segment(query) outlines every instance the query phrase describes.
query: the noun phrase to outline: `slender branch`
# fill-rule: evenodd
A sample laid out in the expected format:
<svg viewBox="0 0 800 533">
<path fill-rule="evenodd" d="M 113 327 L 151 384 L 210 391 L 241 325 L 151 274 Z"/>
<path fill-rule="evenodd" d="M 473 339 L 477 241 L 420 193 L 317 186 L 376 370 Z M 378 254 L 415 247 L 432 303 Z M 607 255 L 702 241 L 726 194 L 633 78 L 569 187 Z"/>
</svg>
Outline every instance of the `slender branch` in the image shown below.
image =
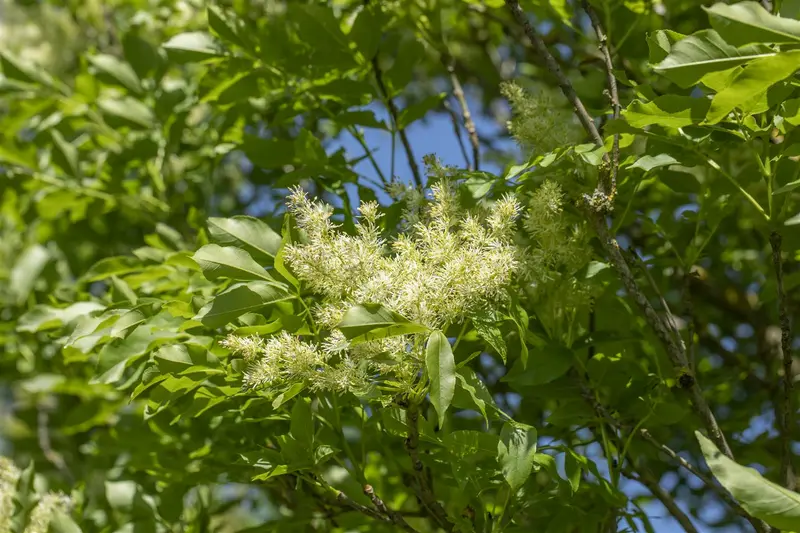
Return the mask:
<svg viewBox="0 0 800 533">
<path fill-rule="evenodd" d="M 680 524 L 687 533 L 699 533 L 688 516 L 681 510 L 673 498 L 654 480 L 650 474 L 642 470 L 636 472 L 629 468 L 622 469 L 628 478 L 638 482 L 645 486 L 654 496 L 660 500 L 670 513 Z"/>
<path fill-rule="evenodd" d="M 794 425 L 792 354 L 791 348 L 792 340 L 790 313 L 784 286 L 782 259 L 781 255 L 782 237 L 777 231 L 773 231 L 770 236 L 770 243 L 772 250 L 772 257 L 776 275 L 779 317 L 781 332 L 781 343 L 783 370 L 783 394 L 780 419 L 781 461 L 780 471 L 782 484 L 789 490 L 794 490 L 796 486 L 795 474 L 792 467 L 791 432 Z"/>
<path fill-rule="evenodd" d="M 465 128 L 468 134 L 472 148 L 473 156 L 473 170 L 479 170 L 480 160 L 480 145 L 476 127 L 469 109 L 464 91 L 455 71 L 455 64 L 453 59 L 447 55 L 442 58 L 445 60 L 451 83 L 453 87 L 453 94 L 459 103 Z"/>
<path fill-rule="evenodd" d="M 390 95 L 384 82 L 382 73 L 379 66 L 377 56 L 372 59 L 372 65 L 377 84 L 391 117 L 395 129 L 400 137 L 402 143 L 417 187 L 422 187 L 423 183 L 418 165 L 414 156 L 405 128 L 400 128 L 398 124 L 399 111 L 393 99 Z"/>
<path fill-rule="evenodd" d="M 712 490 L 738 514 L 748 520 L 754 527 L 758 531 L 769 531 L 769 526 L 749 515 L 730 494 L 727 490 L 722 487 L 711 478 L 699 470 L 669 447 L 657 441 L 650 433 L 647 429 L 642 429 L 638 432 L 646 442 L 667 455 L 677 462 L 683 468 L 692 474 L 704 483 L 708 488 Z"/>
<path fill-rule="evenodd" d="M 404 519 L 400 514 L 396 513 L 387 507 L 385 503 L 378 497 L 371 485 L 368 484 L 364 486 L 364 493 L 369 497 L 376 509 L 384 515 L 389 518 L 391 522 L 405 531 L 412 533 L 417 533 Z"/>
<path fill-rule="evenodd" d="M 336 491 L 336 500 L 340 503 L 345 505 L 367 516 L 380 521 L 389 522 L 389 518 L 384 516 L 379 512 L 354 501 L 342 491 Z"/>
<path fill-rule="evenodd" d="M 38 442 L 44 456 L 70 483 L 74 482 L 74 478 L 62 455 L 52 448 L 49 431 L 49 415 L 46 406 L 39 406 L 37 413 L 37 432 Z"/>
<path fill-rule="evenodd" d="M 654 331 L 664 346 L 674 366 L 684 369 L 689 369 L 685 351 L 682 345 L 677 343 L 672 335 L 672 329 L 656 311 L 638 285 L 627 263 L 624 258 L 617 242 L 609 235 L 604 218 L 596 216 L 589 218 L 595 227 L 597 234 L 606 253 L 617 272 L 627 292 L 635 301 L 644 315 L 648 323 Z M 702 391 L 696 379 L 692 379 L 689 388 L 693 403 L 711 438 L 726 456 L 733 458 L 732 453 L 714 415 L 703 396 Z"/>
<path fill-rule="evenodd" d="M 618 119 L 620 115 L 620 105 L 617 82 L 615 77 L 613 64 L 608 44 L 608 37 L 603 28 L 594 10 L 587 0 L 583 0 L 583 7 L 590 19 L 598 39 L 598 46 L 602 55 L 604 60 L 608 87 L 607 92 L 612 108 L 612 115 L 614 119 Z M 619 165 L 619 142 L 620 136 L 617 132 L 613 137 L 613 141 L 611 159 L 611 180 L 609 194 L 613 195 L 616 188 L 616 182 Z"/>
<path fill-rule="evenodd" d="M 448 519 L 446 512 L 436 498 L 424 472 L 424 466 L 420 459 L 418 447 L 419 445 L 419 409 L 418 405 L 412 404 L 406 409 L 406 418 L 408 435 L 405 444 L 406 449 L 412 463 L 412 473 L 416 481 L 417 487 L 418 495 L 422 504 L 426 509 L 431 517 L 446 531 L 453 531 L 453 526 Z"/>
<path fill-rule="evenodd" d="M 650 325 L 664 346 L 674 365 L 683 368 L 689 368 L 684 347 L 672 337 L 672 328 L 655 310 L 638 285 L 615 239 L 609 235 L 606 221 L 603 213 L 611 207 L 607 190 L 600 179 L 598 183 L 599 205 L 594 203 L 595 197 L 589 205 L 595 208 L 588 214 L 606 254 L 616 270 L 626 290 L 634 299 Z M 598 145 L 603 146 L 603 140 L 592 118 L 586 110 L 568 78 L 564 75 L 554 57 L 550 53 L 541 37 L 533 28 L 521 8 L 518 0 L 504 0 L 516 20 L 524 29 L 535 50 L 544 62 L 546 67 L 556 78 L 563 93 L 573 106 L 575 112 L 586 131 Z M 700 389 L 696 379 L 692 379 L 689 387 L 693 402 L 711 438 L 724 454 L 733 459 L 732 453 L 718 424 Z M 608 154 L 604 154 L 604 161 L 609 162 Z"/>
<path fill-rule="evenodd" d="M 558 63 L 547 47 L 539 33 L 532 27 L 520 5 L 518 0 L 504 0 L 515 19 L 523 28 L 535 51 L 543 61 L 548 71 L 555 77 L 558 84 L 563 93 L 573 107 L 574 111 L 582 125 L 595 143 L 600 146 L 604 144 L 603 140 L 593 120 L 575 91 L 571 83 L 561 69 Z M 605 158 L 609 159 L 606 153 Z"/>
<path fill-rule="evenodd" d="M 454 133 L 459 145 L 461 153 L 464 158 L 466 168 L 470 168 L 471 164 L 469 158 L 464 142 L 461 135 L 459 124 L 459 120 L 457 115 L 450 105 L 448 101 L 444 100 L 444 106 L 450 116 L 453 127 Z"/>
</svg>

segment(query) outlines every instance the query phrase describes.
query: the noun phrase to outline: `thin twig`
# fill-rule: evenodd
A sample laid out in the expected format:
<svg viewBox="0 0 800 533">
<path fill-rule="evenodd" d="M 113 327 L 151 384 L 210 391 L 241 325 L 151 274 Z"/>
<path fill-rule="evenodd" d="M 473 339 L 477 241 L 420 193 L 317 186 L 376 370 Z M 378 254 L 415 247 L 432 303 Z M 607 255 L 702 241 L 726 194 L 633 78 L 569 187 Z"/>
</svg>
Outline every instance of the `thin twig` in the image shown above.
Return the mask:
<svg viewBox="0 0 800 533">
<path fill-rule="evenodd" d="M 598 184 L 598 192 L 602 195 L 600 209 L 594 209 L 590 214 L 589 218 L 609 259 L 617 272 L 627 292 L 637 304 L 651 327 L 659 338 L 674 365 L 683 368 L 688 368 L 685 350 L 672 336 L 672 329 L 655 310 L 640 288 L 622 254 L 618 243 L 608 232 L 607 224 L 603 213 L 609 206 L 604 204 L 608 199 L 609 190 L 603 190 L 602 179 Z M 524 29 L 535 50 L 544 61 L 547 69 L 555 76 L 563 93 L 573 106 L 575 112 L 584 128 L 598 146 L 603 146 L 603 140 L 592 118 L 586 110 L 568 78 L 564 75 L 555 59 L 550 53 L 540 36 L 532 27 L 519 4 L 519 0 L 504 0 L 516 20 Z M 726 456 L 733 458 L 732 453 L 713 413 L 707 403 L 696 379 L 692 379 L 689 387 L 693 403 L 711 438 Z M 604 160 L 609 161 L 608 154 L 604 154 Z"/>
<path fill-rule="evenodd" d="M 685 343 L 690 369 L 693 375 L 696 370 L 695 341 L 694 339 L 697 328 L 697 323 L 694 311 L 693 301 L 691 295 L 691 290 L 692 278 L 696 276 L 696 272 L 690 271 L 684 272 L 683 279 L 683 289 L 682 293 L 683 307 L 683 311 L 687 325 L 687 339 Z"/>
<path fill-rule="evenodd" d="M 448 101 L 444 100 L 444 106 L 450 116 L 453 127 L 454 133 L 465 161 L 465 165 L 468 170 L 471 166 L 470 160 L 460 130 L 459 119 L 455 111 L 453 110 Z"/>
<path fill-rule="evenodd" d="M 384 515 L 390 519 L 392 523 L 404 530 L 413 533 L 417 532 L 406 522 L 402 516 L 388 508 L 381 498 L 378 497 L 371 485 L 368 484 L 364 486 L 364 492 L 370 499 L 375 507 Z"/>
<path fill-rule="evenodd" d="M 651 435 L 647 429 L 641 429 L 639 432 L 643 439 L 651 445 L 666 454 L 674 460 L 683 468 L 692 474 L 704 483 L 706 487 L 712 490 L 738 514 L 748 520 L 754 527 L 758 531 L 769 531 L 768 526 L 748 514 L 730 494 L 730 493 L 711 478 L 699 470 L 669 447 L 659 442 Z"/>
<path fill-rule="evenodd" d="M 684 369 L 688 369 L 688 362 L 682 345 L 676 343 L 672 335 L 672 329 L 656 311 L 638 285 L 628 265 L 623 256 L 618 243 L 609 234 L 603 217 L 590 217 L 591 221 L 607 255 L 614 266 L 627 292 L 635 301 L 663 345 L 674 366 Z M 703 396 L 702 391 L 696 379 L 692 379 L 689 389 L 695 408 L 703 421 L 710 437 L 726 456 L 733 458 L 732 453 L 714 415 Z"/>
<path fill-rule="evenodd" d="M 515 19 L 523 28 L 535 51 L 543 61 L 548 71 L 555 77 L 560 89 L 573 107 L 574 111 L 582 125 L 595 143 L 600 146 L 604 144 L 603 140 L 593 120 L 575 91 L 570 81 L 562 71 L 557 61 L 547 48 L 545 43 L 537 31 L 532 27 L 520 5 L 518 0 L 504 0 Z M 607 153 L 604 158 L 608 159 Z"/>
<path fill-rule="evenodd" d="M 462 86 L 455 72 L 455 62 L 450 56 L 443 56 L 453 89 L 453 94 L 459 103 L 465 128 L 468 134 L 472 148 L 473 156 L 473 170 L 479 170 L 480 160 L 480 145 L 476 127 L 469 109 L 465 94 Z"/>
<path fill-rule="evenodd" d="M 405 446 L 412 463 L 412 473 L 416 481 L 418 494 L 421 502 L 432 518 L 446 531 L 453 531 L 453 524 L 448 520 L 446 512 L 436 498 L 429 483 L 424 471 L 424 466 L 420 459 L 418 447 L 419 443 L 419 407 L 413 403 L 407 408 L 406 419 L 408 436 L 405 442 Z"/>
<path fill-rule="evenodd" d="M 54 465 L 59 472 L 71 483 L 75 480 L 62 455 L 54 450 L 52 446 L 49 434 L 49 415 L 45 406 L 39 406 L 37 414 L 37 432 L 38 442 L 44 456 L 50 463 Z"/>
<path fill-rule="evenodd" d="M 337 491 L 336 500 L 340 503 L 345 505 L 361 513 L 374 519 L 386 522 L 390 522 L 389 518 L 384 516 L 379 512 L 354 501 L 342 491 Z"/>
<path fill-rule="evenodd" d="M 604 60 L 607 79 L 608 93 L 612 109 L 612 115 L 614 119 L 618 119 L 620 115 L 620 105 L 617 82 L 615 77 L 613 64 L 608 44 L 608 37 L 603 28 L 594 10 L 587 0 L 583 0 L 583 6 L 590 19 L 598 39 L 598 45 Z M 611 158 L 611 181 L 609 190 L 609 194 L 613 195 L 616 189 L 616 182 L 619 163 L 619 133 L 614 133 Z"/>
<path fill-rule="evenodd" d="M 775 270 L 777 289 L 779 316 L 781 331 L 781 343 L 783 370 L 783 393 L 780 422 L 781 458 L 780 474 L 783 485 L 790 490 L 794 490 L 796 486 L 796 480 L 792 465 L 791 431 L 794 426 L 792 355 L 791 347 L 792 339 L 790 316 L 783 278 L 783 270 L 781 253 L 782 237 L 777 231 L 773 231 L 770 236 L 770 243 L 772 250 L 772 257 Z"/>
<path fill-rule="evenodd" d="M 413 153 L 405 128 L 401 128 L 398 123 L 399 111 L 393 99 L 390 95 L 385 84 L 376 55 L 372 60 L 372 65 L 376 81 L 382 96 L 392 119 L 393 125 L 399 136 L 403 145 L 413 176 L 416 185 L 421 188 L 423 184 L 419 168 Z"/>
<path fill-rule="evenodd" d="M 642 470 L 634 471 L 630 468 L 623 468 L 625 476 L 644 485 L 667 509 L 670 513 L 680 524 L 687 533 L 698 533 L 688 516 L 681 510 L 673 498 L 654 480 L 650 474 Z"/>
</svg>

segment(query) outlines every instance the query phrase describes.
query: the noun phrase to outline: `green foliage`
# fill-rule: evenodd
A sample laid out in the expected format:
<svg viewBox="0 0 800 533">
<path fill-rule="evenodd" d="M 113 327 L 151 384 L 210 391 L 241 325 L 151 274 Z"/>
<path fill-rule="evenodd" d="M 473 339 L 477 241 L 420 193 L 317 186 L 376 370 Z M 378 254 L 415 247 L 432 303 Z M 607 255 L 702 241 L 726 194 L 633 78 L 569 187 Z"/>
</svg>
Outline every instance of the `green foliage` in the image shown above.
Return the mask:
<svg viewBox="0 0 800 533">
<path fill-rule="evenodd" d="M 563 1 L 520 3 L 531 21 L 547 23 L 546 45 L 561 70 L 548 71 L 526 42 L 525 30 L 503 1 L 412 0 L 402 2 L 241 0 L 214 3 L 113 1 L 4 3 L 0 44 L 0 453 L 0 528 L 17 533 L 321 531 L 654 531 L 659 499 L 681 524 L 684 511 L 699 525 L 799 529 L 790 444 L 796 439 L 792 316 L 797 308 L 800 210 L 798 52 L 800 24 L 790 2 L 700 5 L 690 0 L 587 2 L 602 27 L 599 41 L 583 4 Z M 671 449 L 700 471 L 701 456 L 735 502 L 673 460 Z M 454 127 L 464 165 L 416 152 L 441 150 Z M 703 524 L 710 499 L 722 501 L 725 512 L 716 524 Z M 585 109 L 598 135 L 583 130 L 574 110 Z M 670 495 L 654 489 L 665 476 L 679 481 Z M 616 80 L 621 111 L 617 114 L 607 75 Z M 604 42 L 614 68 L 606 73 Z"/>
</svg>

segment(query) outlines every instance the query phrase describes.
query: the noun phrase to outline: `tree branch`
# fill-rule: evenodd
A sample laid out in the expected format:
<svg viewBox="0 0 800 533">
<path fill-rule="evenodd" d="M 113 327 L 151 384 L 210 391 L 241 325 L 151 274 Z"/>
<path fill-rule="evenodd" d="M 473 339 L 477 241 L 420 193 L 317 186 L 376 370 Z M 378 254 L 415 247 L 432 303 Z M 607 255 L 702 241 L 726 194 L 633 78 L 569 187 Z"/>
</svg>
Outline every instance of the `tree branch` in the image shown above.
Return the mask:
<svg viewBox="0 0 800 533">
<path fill-rule="evenodd" d="M 611 208 L 607 189 L 600 179 L 598 183 L 598 189 L 589 203 L 591 210 L 588 217 L 593 226 L 608 257 L 618 274 L 627 292 L 636 302 L 649 324 L 661 341 L 674 365 L 689 370 L 684 347 L 671 336 L 672 329 L 665 319 L 657 313 L 638 285 L 615 239 L 609 235 L 604 213 Z M 504 0 L 516 20 L 524 29 L 535 50 L 544 62 L 548 70 L 555 76 L 562 91 L 572 105 L 581 123 L 597 145 L 603 146 L 603 140 L 592 118 L 588 113 L 567 77 L 562 72 L 556 61 L 537 32 L 531 26 L 517 0 Z M 696 379 L 692 379 L 689 387 L 693 402 L 711 438 L 724 454 L 733 459 L 732 453 L 718 424 L 704 397 Z M 608 162 L 608 153 L 603 158 Z"/>
<path fill-rule="evenodd" d="M 398 109 L 394 101 L 390 95 L 384 82 L 382 73 L 379 66 L 377 56 L 372 59 L 372 65 L 377 84 L 391 117 L 395 129 L 400 137 L 402 143 L 411 169 L 416 186 L 421 188 L 423 183 L 418 165 L 415 158 L 407 135 L 405 129 L 398 126 L 398 118 L 399 114 Z"/>
<path fill-rule="evenodd" d="M 587 0 L 583 0 L 583 7 L 590 19 L 598 39 L 598 46 L 603 57 L 605 65 L 608 89 L 607 93 L 612 107 L 612 115 L 614 119 L 618 119 L 620 115 L 620 105 L 617 82 L 613 71 L 614 69 L 612 60 L 608 45 L 608 38 L 594 10 Z M 611 168 L 610 172 L 611 180 L 609 194 L 613 195 L 616 190 L 616 182 L 619 165 L 619 132 L 613 135 L 613 141 L 611 159 Z"/>
<path fill-rule="evenodd" d="M 454 133 L 465 161 L 465 167 L 469 169 L 471 167 L 469 156 L 462 138 L 459 125 L 459 120 L 457 115 L 446 99 L 444 102 L 444 106 L 450 116 L 453 127 Z"/>
<path fill-rule="evenodd" d="M 638 482 L 645 486 L 654 496 L 660 500 L 670 513 L 680 524 L 687 533 L 699 533 L 688 516 L 681 510 L 673 498 L 654 480 L 650 474 L 642 470 L 635 471 L 630 468 L 624 468 L 623 471 L 628 478 Z"/>
<path fill-rule="evenodd" d="M 369 497 L 376 509 L 388 518 L 391 522 L 405 531 L 412 533 L 417 533 L 404 519 L 401 515 L 389 509 L 383 501 L 377 495 L 374 491 L 374 488 L 368 484 L 364 486 L 364 494 Z"/>
<path fill-rule="evenodd" d="M 480 145 L 476 127 L 469 109 L 464 91 L 455 71 L 455 66 L 453 58 L 448 55 L 443 56 L 453 89 L 453 94 L 460 105 L 464 126 L 468 134 L 472 148 L 473 156 L 473 170 L 479 170 L 480 160 Z"/>
<path fill-rule="evenodd" d="M 796 486 L 796 480 L 792 466 L 791 431 L 794 426 L 792 355 L 791 349 L 792 339 L 790 317 L 783 279 L 783 271 L 781 251 L 782 243 L 782 237 L 777 231 L 773 231 L 770 236 L 770 243 L 772 250 L 772 257 L 776 275 L 779 318 L 781 330 L 781 343 L 783 370 L 783 392 L 780 421 L 781 457 L 780 473 L 782 483 L 788 490 L 794 490 Z"/>
<path fill-rule="evenodd" d="M 523 28 L 536 53 L 543 62 L 548 71 L 554 76 L 561 90 L 572 106 L 574 111 L 583 127 L 597 145 L 603 146 L 604 142 L 593 120 L 575 91 L 570 81 L 562 71 L 557 61 L 549 51 L 543 39 L 531 25 L 520 5 L 518 0 L 504 0 L 514 18 Z M 608 154 L 603 156 L 608 162 Z"/>
<path fill-rule="evenodd" d="M 453 531 L 453 526 L 448 519 L 446 512 L 436 498 L 424 472 L 424 466 L 419 457 L 419 429 L 418 425 L 419 413 L 419 405 L 411 404 L 406 411 L 406 419 L 408 435 L 405 444 L 406 449 L 412 463 L 412 473 L 416 482 L 418 495 L 423 506 L 434 520 L 447 532 Z"/>
<path fill-rule="evenodd" d="M 754 518 L 748 514 L 730 494 L 727 490 L 722 487 L 711 478 L 699 470 L 669 447 L 659 442 L 651 435 L 647 429 L 641 429 L 639 432 L 643 439 L 651 445 L 666 454 L 674 460 L 683 468 L 701 480 L 708 488 L 712 490 L 738 514 L 748 520 L 754 527 L 756 531 L 763 532 L 770 531 L 769 526 L 759 520 Z"/>
<path fill-rule="evenodd" d="M 44 456 L 70 483 L 74 483 L 74 478 L 62 455 L 52 448 L 49 431 L 49 414 L 46 406 L 39 406 L 37 413 L 37 434 L 38 442 Z"/>
</svg>

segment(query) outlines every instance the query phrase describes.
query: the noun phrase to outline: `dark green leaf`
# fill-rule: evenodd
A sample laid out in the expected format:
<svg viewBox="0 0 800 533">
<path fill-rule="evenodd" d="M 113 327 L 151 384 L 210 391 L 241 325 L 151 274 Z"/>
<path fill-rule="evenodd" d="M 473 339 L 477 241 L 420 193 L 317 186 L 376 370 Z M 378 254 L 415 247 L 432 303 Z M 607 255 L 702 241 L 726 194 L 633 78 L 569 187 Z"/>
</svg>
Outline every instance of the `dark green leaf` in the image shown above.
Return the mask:
<svg viewBox="0 0 800 533">
<path fill-rule="evenodd" d="M 429 336 L 426 347 L 426 366 L 430 382 L 430 398 L 439 418 L 440 426 L 443 422 L 445 414 L 452 401 L 455 390 L 456 378 L 455 363 L 451 345 L 443 332 L 436 330 Z"/>
<path fill-rule="evenodd" d="M 238 317 L 245 313 L 256 311 L 270 304 L 293 298 L 286 290 L 277 284 L 258 281 L 235 284 L 218 295 L 209 303 L 203 307 L 193 319 L 201 322 L 208 327 L 215 328 L 228 324 Z"/>
<path fill-rule="evenodd" d="M 730 5 L 719 2 L 710 7 L 704 7 L 709 16 L 712 27 L 729 43 L 735 46 L 741 46 L 753 43 L 779 44 L 788 43 L 800 43 L 800 21 L 775 16 L 768 11 L 757 1 L 743 1 Z"/>
<path fill-rule="evenodd" d="M 365 341 L 399 335 L 424 332 L 429 330 L 423 325 L 412 323 L 400 315 L 378 304 L 361 304 L 353 307 L 348 310 L 337 327 L 351 342 Z"/>
<path fill-rule="evenodd" d="M 765 479 L 755 469 L 741 466 L 721 453 L 714 443 L 696 430 L 695 434 L 707 463 L 712 472 L 722 486 L 726 488 L 748 513 L 755 517 L 763 520 L 772 526 L 785 531 L 800 531 L 800 495 Z"/>
<path fill-rule="evenodd" d="M 209 218 L 208 222 L 209 232 L 213 241 L 224 246 L 236 246 L 244 249 L 255 259 L 269 265 L 273 262 L 281 243 L 281 237 L 265 223 L 255 218 L 242 215 L 238 215 L 230 218 Z"/>
<path fill-rule="evenodd" d="M 88 57 L 89 62 L 101 73 L 105 75 L 115 83 L 137 94 L 142 92 L 141 83 L 136 73 L 130 65 L 113 56 L 106 54 L 99 54 Z"/>
<path fill-rule="evenodd" d="M 233 247 L 224 247 L 214 244 L 209 244 L 199 249 L 192 257 L 202 269 L 204 275 L 209 279 L 224 277 L 237 280 L 259 280 L 273 281 L 270 275 L 244 250 Z"/>
<path fill-rule="evenodd" d="M 536 453 L 538 434 L 534 427 L 510 421 L 504 424 L 500 434 L 497 450 L 497 456 L 505 479 L 513 491 L 518 490 L 530 476 L 534 465 L 534 457 Z"/>
<path fill-rule="evenodd" d="M 689 87 L 696 84 L 703 76 L 711 72 L 726 70 L 754 59 L 772 56 L 776 54 L 767 47 L 756 45 L 738 48 L 728 44 L 713 30 L 703 30 L 677 42 L 673 45 L 668 56 L 662 61 L 652 67 L 658 72 L 682 87 Z"/>
</svg>

